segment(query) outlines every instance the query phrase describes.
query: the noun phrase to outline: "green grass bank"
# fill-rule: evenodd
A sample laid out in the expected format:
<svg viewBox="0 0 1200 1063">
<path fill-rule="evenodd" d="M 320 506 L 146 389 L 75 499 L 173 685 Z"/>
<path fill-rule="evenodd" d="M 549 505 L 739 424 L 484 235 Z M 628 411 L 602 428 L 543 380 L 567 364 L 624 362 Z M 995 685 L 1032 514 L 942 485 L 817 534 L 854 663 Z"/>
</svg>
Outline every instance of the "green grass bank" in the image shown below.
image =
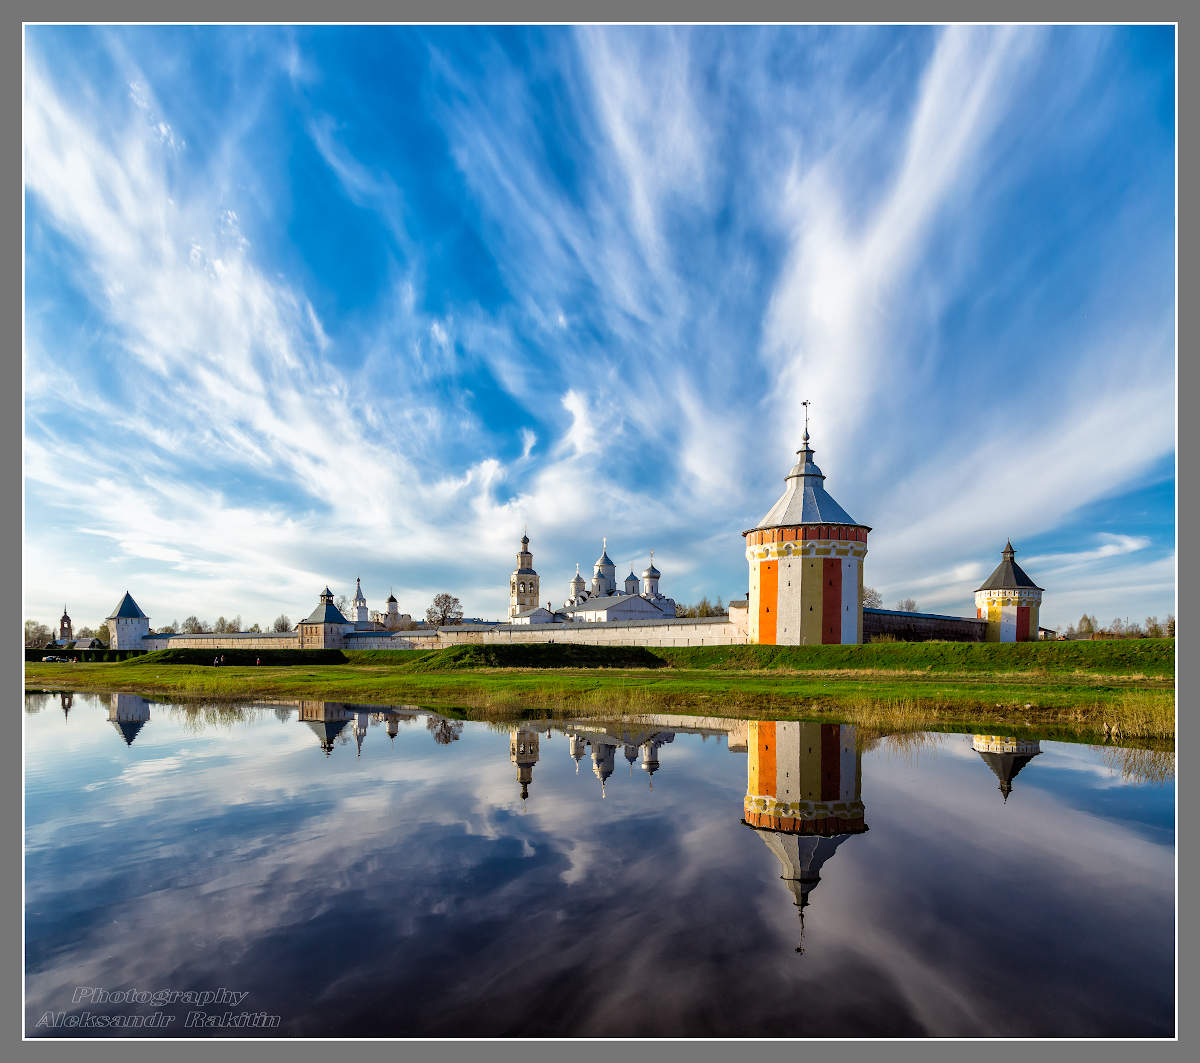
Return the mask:
<svg viewBox="0 0 1200 1063">
<path fill-rule="evenodd" d="M 1025 644 L 889 643 L 855 647 L 719 647 L 664 649 L 580 646 L 571 644 L 463 645 L 436 651 L 365 651 L 340 654 L 341 659 L 213 668 L 210 653 L 184 650 L 160 651 L 121 662 L 67 665 L 27 663 L 27 688 L 132 691 L 183 698 L 307 698 L 381 704 L 398 703 L 461 709 L 474 716 L 539 714 L 662 712 L 754 718 L 835 718 L 870 726 L 989 727 L 1060 729 L 1079 735 L 1112 735 L 1161 740 L 1174 737 L 1174 640 L 1129 640 L 1122 642 L 1036 643 Z M 191 653 L 203 653 L 209 663 L 187 661 Z"/>
</svg>

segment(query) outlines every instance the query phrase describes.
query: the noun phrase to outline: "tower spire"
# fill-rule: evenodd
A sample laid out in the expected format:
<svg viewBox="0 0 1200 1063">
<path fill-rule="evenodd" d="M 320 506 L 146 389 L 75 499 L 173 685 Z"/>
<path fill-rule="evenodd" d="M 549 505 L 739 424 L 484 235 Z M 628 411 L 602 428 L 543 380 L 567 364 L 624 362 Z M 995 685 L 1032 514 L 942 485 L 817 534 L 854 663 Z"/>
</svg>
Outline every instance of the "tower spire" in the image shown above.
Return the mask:
<svg viewBox="0 0 1200 1063">
<path fill-rule="evenodd" d="M 803 437 L 803 443 L 805 448 L 807 448 L 810 438 L 808 424 L 810 400 L 804 399 L 801 404 L 804 408 L 805 426 Z"/>
</svg>

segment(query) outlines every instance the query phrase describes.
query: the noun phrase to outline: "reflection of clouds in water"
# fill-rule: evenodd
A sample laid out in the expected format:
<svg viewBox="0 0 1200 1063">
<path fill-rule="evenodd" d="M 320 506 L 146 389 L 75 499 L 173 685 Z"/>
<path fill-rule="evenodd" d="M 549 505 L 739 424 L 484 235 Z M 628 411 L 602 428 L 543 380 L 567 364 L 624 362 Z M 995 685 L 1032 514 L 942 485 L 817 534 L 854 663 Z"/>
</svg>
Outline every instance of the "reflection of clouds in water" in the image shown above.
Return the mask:
<svg viewBox="0 0 1200 1063">
<path fill-rule="evenodd" d="M 1146 1001 L 1135 986 L 1117 1003 L 1061 986 L 1095 984 L 1087 965 L 1112 968 L 1113 958 L 1091 956 L 1102 948 L 1146 969 L 1171 909 L 1170 851 L 1031 788 L 1018 814 L 1000 804 L 991 774 L 966 743 L 973 764 L 940 756 L 936 773 L 880 751 L 863 758 L 863 787 L 870 833 L 849 839 L 824 866 L 807 914 L 808 952 L 796 958 L 797 914 L 775 858 L 741 819 L 747 757 L 681 734 L 667 748 L 654 793 L 616 772 L 605 802 L 590 771 L 579 777 L 559 731 L 543 748 L 523 807 L 505 732 L 467 724 L 458 743 L 436 747 L 423 727 L 389 742 L 372 721 L 361 760 L 341 749 L 326 761 L 310 732 L 282 735 L 271 717 L 239 734 L 236 755 L 209 755 L 195 774 L 184 770 L 194 737 L 139 779 L 140 800 L 90 811 L 118 829 L 120 846 L 81 826 L 61 851 L 30 867 L 32 907 L 75 911 L 69 934 L 47 914 L 32 921 L 28 1001 L 61 1007 L 75 984 L 158 984 L 164 976 L 250 988 L 254 1006 L 285 1015 L 284 1033 L 603 1034 L 1012 1032 L 1013 1015 L 1032 1030 L 1115 1028 Z M 1153 913 L 1136 930 L 1106 897 L 1078 894 L 1079 884 L 1099 882 L 1125 905 Z M 1056 975 L 1016 978 L 1024 958 Z M 1048 955 L 1064 931 L 1082 943 Z M 1028 985 L 1049 990 L 1041 1003 Z"/>
</svg>

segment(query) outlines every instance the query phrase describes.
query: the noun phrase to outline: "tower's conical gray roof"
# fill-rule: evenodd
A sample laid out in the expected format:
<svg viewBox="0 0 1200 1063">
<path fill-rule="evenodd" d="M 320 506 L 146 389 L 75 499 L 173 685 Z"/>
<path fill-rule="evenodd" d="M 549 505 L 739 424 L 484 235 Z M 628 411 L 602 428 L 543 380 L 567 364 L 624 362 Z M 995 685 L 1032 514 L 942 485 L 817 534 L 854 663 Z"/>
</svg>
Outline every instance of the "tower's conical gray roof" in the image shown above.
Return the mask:
<svg viewBox="0 0 1200 1063">
<path fill-rule="evenodd" d="M 114 610 L 106 619 L 129 618 L 148 618 L 132 598 L 127 590 L 123 597 Z"/>
<path fill-rule="evenodd" d="M 857 523 L 826 491 L 824 485 L 825 476 L 813 461 L 813 452 L 806 433 L 803 446 L 798 452 L 798 460 L 785 478 L 786 490 L 775 504 L 752 530 L 806 524 L 839 524 L 866 527 Z"/>
<path fill-rule="evenodd" d="M 1002 561 L 977 591 L 1028 588 L 1041 590 L 1014 560 L 1015 552 L 1010 540 L 1002 552 Z"/>
</svg>

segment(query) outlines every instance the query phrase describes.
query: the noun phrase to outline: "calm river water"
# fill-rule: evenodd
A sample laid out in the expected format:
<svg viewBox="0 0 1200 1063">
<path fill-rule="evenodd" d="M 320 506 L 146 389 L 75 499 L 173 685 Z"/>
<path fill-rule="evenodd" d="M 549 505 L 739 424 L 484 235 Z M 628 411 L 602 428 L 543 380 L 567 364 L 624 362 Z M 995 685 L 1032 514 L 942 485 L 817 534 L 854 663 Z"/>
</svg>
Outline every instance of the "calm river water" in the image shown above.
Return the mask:
<svg viewBox="0 0 1200 1063">
<path fill-rule="evenodd" d="M 452 722 L 415 708 L 383 709 L 317 702 L 198 711 L 127 695 L 26 695 L 26 1023 L 29 1036 L 1171 1036 L 1174 1026 L 1174 756 L 983 734 L 867 736 L 848 726 L 649 717 L 617 724 L 588 719 L 518 726 Z"/>
</svg>

